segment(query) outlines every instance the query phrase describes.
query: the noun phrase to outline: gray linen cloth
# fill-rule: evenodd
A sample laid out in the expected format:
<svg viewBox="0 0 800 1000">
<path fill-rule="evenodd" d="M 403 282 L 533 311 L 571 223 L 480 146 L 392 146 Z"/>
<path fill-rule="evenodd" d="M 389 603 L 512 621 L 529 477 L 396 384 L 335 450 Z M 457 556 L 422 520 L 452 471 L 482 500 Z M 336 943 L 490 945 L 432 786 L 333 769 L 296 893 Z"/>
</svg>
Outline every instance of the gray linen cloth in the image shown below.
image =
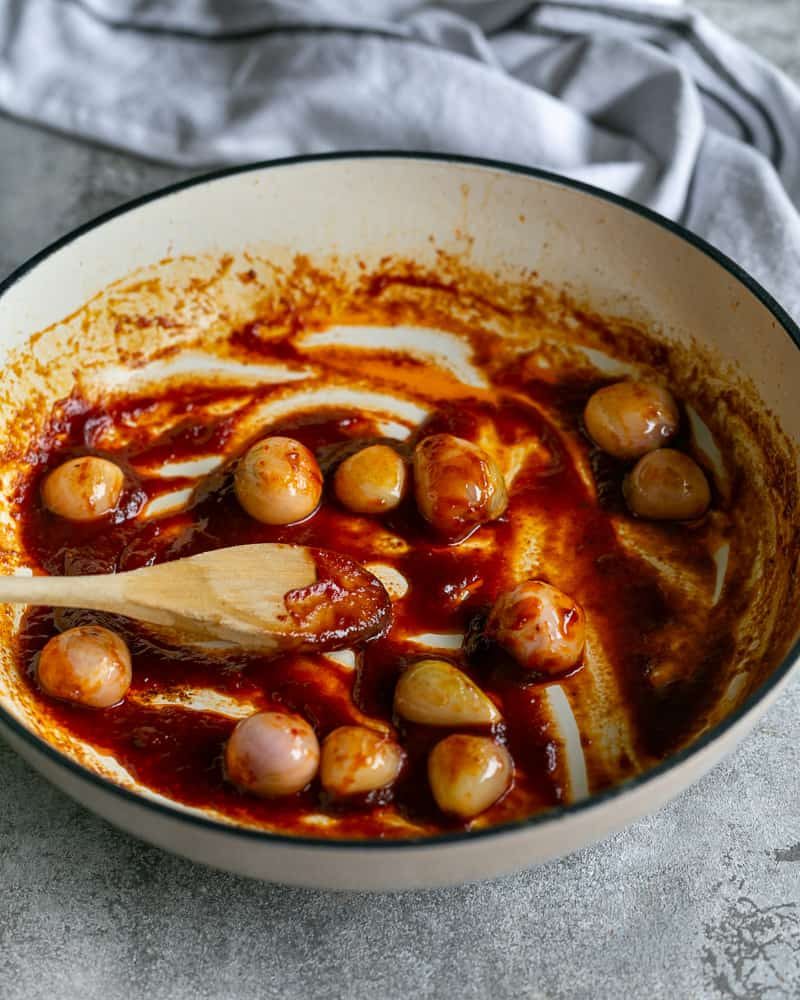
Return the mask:
<svg viewBox="0 0 800 1000">
<path fill-rule="evenodd" d="M 786 77 L 695 12 L 677 5 L 586 0 L 534 3 L 523 0 L 459 0 L 437 3 L 389 0 L 0 0 L 0 110 L 154 159 L 190 166 L 236 163 L 301 153 L 354 149 L 400 149 L 467 154 L 544 167 L 633 198 L 681 222 L 724 250 L 763 282 L 791 312 L 800 314 L 800 91 Z"/>
</svg>

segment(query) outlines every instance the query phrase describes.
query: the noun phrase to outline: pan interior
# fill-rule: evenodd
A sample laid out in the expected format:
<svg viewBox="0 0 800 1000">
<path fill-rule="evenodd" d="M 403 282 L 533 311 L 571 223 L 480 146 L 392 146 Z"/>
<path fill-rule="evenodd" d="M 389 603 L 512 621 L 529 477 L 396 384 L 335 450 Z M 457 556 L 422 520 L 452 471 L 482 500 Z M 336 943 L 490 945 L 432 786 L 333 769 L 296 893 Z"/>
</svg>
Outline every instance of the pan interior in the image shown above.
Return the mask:
<svg viewBox="0 0 800 1000">
<path fill-rule="evenodd" d="M 635 657 L 619 645 L 631 637 L 613 626 L 614 587 L 600 585 L 569 508 L 540 508 L 530 502 L 509 529 L 483 530 L 466 543 L 468 553 L 507 584 L 531 575 L 552 579 L 587 605 L 591 624 L 586 667 L 570 678 L 536 686 L 531 699 L 550 773 L 545 791 L 531 782 L 474 822 L 477 828 L 585 798 L 653 767 L 736 711 L 781 661 L 798 629 L 797 455 L 775 418 L 765 411 L 745 373 L 723 370 L 715 352 L 639 321 L 605 316 L 527 273 L 489 274 L 443 253 L 432 267 L 401 258 L 314 258 L 273 250 L 164 260 L 108 287 L 71 316 L 38 333 L 7 357 L 0 394 L 0 563 L 3 572 L 41 572 L 44 556 L 20 507 L 34 503 L 42 470 L 88 412 L 115 417 L 91 428 L 91 447 L 135 454 L 150 488 L 140 518 L 176 536 L 194 519 L 193 510 L 250 441 L 271 430 L 322 420 L 362 419 L 365 436 L 407 442 L 436 413 L 473 414 L 475 436 L 497 455 L 509 481 L 557 453 L 588 498 L 598 500 L 598 473 L 589 443 L 565 417 L 568 395 L 624 376 L 660 380 L 683 402 L 686 441 L 715 483 L 715 511 L 691 533 L 633 519 L 612 502 L 603 513 L 617 554 L 650 581 L 669 613 L 656 615 Z M 359 835 L 349 817 L 310 806 L 291 820 L 184 794 L 158 782 L 105 741 L 90 739 L 76 720 L 40 695 L 31 681 L 19 611 L 3 607 L 0 622 L 0 705 L 36 734 L 87 768 L 126 787 L 217 819 L 276 831 L 328 837 Z M 409 544 L 390 528 L 340 516 L 342 546 L 380 571 L 402 600 Z M 236 720 L 260 705 L 212 681 L 133 693 L 155 714 L 175 709 Z M 531 399 L 542 434 L 508 439 L 490 413 L 527 385 L 538 387 Z M 402 837 L 438 832 L 429 822 L 383 802 L 363 835 Z M 462 634 L 408 626 L 399 638 L 411 658 L 433 653 L 458 659 Z M 349 699 L 359 663 L 346 652 L 316 657 L 308 669 Z M 225 424 L 226 433 L 200 440 L 190 459 L 178 461 L 153 446 L 173 438 L 189 421 L 197 426 Z M 352 722 L 364 721 L 364 709 L 352 703 Z M 376 715 L 366 721 L 383 728 L 392 720 Z M 86 571 L 75 561 L 58 572 Z"/>
</svg>

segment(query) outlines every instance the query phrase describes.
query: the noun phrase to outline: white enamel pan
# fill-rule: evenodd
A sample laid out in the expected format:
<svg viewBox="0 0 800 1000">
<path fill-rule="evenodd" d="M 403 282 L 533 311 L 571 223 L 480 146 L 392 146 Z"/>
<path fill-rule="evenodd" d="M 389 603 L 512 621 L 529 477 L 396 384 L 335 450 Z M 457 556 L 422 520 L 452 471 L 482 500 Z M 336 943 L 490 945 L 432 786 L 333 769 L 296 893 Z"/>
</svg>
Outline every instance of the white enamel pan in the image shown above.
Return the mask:
<svg viewBox="0 0 800 1000">
<path fill-rule="evenodd" d="M 760 285 L 722 254 L 669 221 L 624 200 L 553 175 L 497 163 L 430 155 L 356 153 L 298 158 L 223 171 L 143 197 L 71 233 L 23 265 L 0 286 L 0 361 L 34 334 L 69 315 L 111 283 L 146 265 L 188 254 L 239 252 L 254 244 L 318 256 L 395 254 L 429 261 L 432 246 L 469 257 L 470 266 L 488 271 L 528 268 L 555 287 L 567 286 L 601 313 L 653 320 L 680 342 L 707 347 L 748 378 L 766 412 L 773 414 L 794 446 L 800 442 L 800 330 Z M 800 652 L 796 635 L 787 654 L 773 664 L 765 681 L 687 748 L 635 779 L 580 801 L 501 828 L 405 842 L 330 841 L 286 836 L 233 826 L 116 782 L 85 763 L 61 741 L 42 738 L 18 693 L 9 645 L 0 641 L 0 733 L 33 767 L 76 800 L 125 831 L 190 859 L 258 878 L 307 887 L 379 889 L 438 886 L 494 876 L 576 850 L 661 807 L 720 761 L 754 726 L 786 684 Z"/>
</svg>

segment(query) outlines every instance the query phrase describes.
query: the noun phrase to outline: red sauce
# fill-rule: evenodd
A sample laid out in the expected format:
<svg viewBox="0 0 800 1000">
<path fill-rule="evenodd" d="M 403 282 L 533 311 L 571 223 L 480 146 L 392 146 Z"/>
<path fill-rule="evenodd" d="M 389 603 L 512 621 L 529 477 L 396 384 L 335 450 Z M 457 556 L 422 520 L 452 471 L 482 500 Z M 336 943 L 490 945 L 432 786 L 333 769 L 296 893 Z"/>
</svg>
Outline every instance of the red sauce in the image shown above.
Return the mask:
<svg viewBox="0 0 800 1000">
<path fill-rule="evenodd" d="M 654 642 L 678 615 L 649 564 L 626 553 L 617 541 L 611 517 L 623 509 L 620 489 L 624 466 L 590 450 L 599 496 L 582 481 L 564 444 L 563 432 L 588 451 L 581 423 L 582 406 L 601 381 L 564 380 L 557 386 L 525 376 L 525 365 L 491 373 L 495 391 L 439 407 L 416 436 L 445 432 L 474 440 L 481 422 L 489 421 L 504 446 L 536 438 L 543 447 L 514 477 L 507 511 L 499 521 L 477 529 L 493 543 L 485 548 L 445 544 L 424 522 L 410 497 L 384 518 L 355 518 L 342 509 L 330 492 L 330 475 L 319 511 L 302 523 L 278 528 L 249 518 L 235 500 L 229 466 L 207 478 L 187 510 L 147 521 L 141 514 L 145 502 L 191 481 L 150 477 L 135 471 L 155 463 L 181 461 L 224 450 L 243 414 L 277 390 L 223 385 L 167 386 L 161 395 L 127 396 L 98 406 L 75 395 L 60 405 L 31 454 L 31 477 L 20 487 L 18 502 L 24 549 L 33 564 L 54 575 L 122 571 L 226 546 L 264 541 L 308 544 L 367 562 L 377 533 L 389 530 L 409 544 L 406 552 L 380 560 L 394 565 L 410 583 L 407 595 L 395 602 L 393 626 L 381 621 L 375 637 L 360 646 L 355 673 L 317 654 L 293 654 L 271 659 L 245 652 L 220 656 L 169 646 L 133 622 L 81 611 L 29 610 L 19 642 L 19 656 L 34 690 L 37 653 L 59 628 L 95 621 L 117 630 L 131 646 L 134 683 L 124 704 L 94 712 L 38 695 L 55 721 L 120 761 L 140 782 L 185 804 L 213 807 L 231 817 L 289 831 L 301 829 L 300 817 L 319 810 L 337 818 L 336 836 L 399 836 L 385 821 L 386 805 L 431 831 L 457 829 L 465 824 L 440 814 L 427 787 L 426 758 L 433 743 L 450 732 L 392 719 L 392 697 L 397 678 L 407 662 L 425 655 L 407 641 L 414 632 L 474 632 L 499 593 L 518 582 L 511 570 L 515 525 L 531 511 L 563 526 L 578 598 L 618 676 L 633 721 L 637 750 L 650 760 L 663 756 L 687 735 L 707 701 L 711 681 L 730 652 L 722 637 L 710 642 L 690 682 L 659 693 L 646 678 Z M 394 725 L 409 760 L 394 789 L 344 805 L 328 803 L 316 780 L 300 794 L 266 802 L 241 793 L 224 781 L 221 751 L 236 719 L 180 706 L 181 691 L 205 687 L 260 708 L 283 708 L 302 714 L 322 738 L 336 726 L 360 721 L 359 712 Z M 491 823 L 516 818 L 554 805 L 563 799 L 563 760 L 542 705 L 542 678 L 520 670 L 498 649 L 479 640 L 448 654 L 500 704 L 504 720 L 493 733 L 508 746 L 516 767 L 513 791 L 486 814 Z M 40 485 L 46 472 L 66 459 L 88 453 L 106 456 L 124 468 L 127 485 L 117 512 L 97 524 L 72 524 L 51 515 L 40 503 Z M 298 415 L 264 430 L 297 438 L 314 452 L 326 473 L 360 445 L 386 440 L 368 414 L 328 410 Z M 269 340 L 255 321 L 230 339 L 271 360 L 299 357 L 289 340 Z M 707 567 L 701 526 L 665 525 L 662 536 Z M 152 439 L 145 420 L 158 407 L 172 414 L 170 430 Z M 111 428 L 133 427 L 120 449 L 101 447 Z M 179 701 L 170 708 L 147 705 L 145 699 L 159 692 Z M 232 406 L 226 416 L 206 416 L 209 403 Z M 407 456 L 415 439 L 396 445 Z"/>
</svg>

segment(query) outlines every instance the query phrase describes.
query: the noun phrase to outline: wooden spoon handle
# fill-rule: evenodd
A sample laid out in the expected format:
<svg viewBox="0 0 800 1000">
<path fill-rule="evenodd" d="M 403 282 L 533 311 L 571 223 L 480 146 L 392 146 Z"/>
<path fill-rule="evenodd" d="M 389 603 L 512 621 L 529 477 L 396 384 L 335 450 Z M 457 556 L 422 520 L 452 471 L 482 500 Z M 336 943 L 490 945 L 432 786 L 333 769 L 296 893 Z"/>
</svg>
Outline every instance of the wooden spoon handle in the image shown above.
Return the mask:
<svg viewBox="0 0 800 1000">
<path fill-rule="evenodd" d="M 0 576 L 0 603 L 18 603 L 64 607 L 78 607 L 113 612 L 122 611 L 122 605 L 128 603 L 123 600 L 123 587 L 115 575 L 97 575 L 61 577 L 45 576 Z"/>
<path fill-rule="evenodd" d="M 175 563 L 117 574 L 112 574 L 60 577 L 52 576 L 0 576 L 0 603 L 25 604 L 86 609 L 114 613 L 191 636 L 198 626 L 191 614 L 182 614 L 178 606 L 191 603 L 191 579 L 181 593 L 181 579 L 175 575 Z M 153 584 L 161 574 L 168 587 L 160 589 Z M 216 629 L 218 635 L 226 635 L 230 630 Z"/>
</svg>

